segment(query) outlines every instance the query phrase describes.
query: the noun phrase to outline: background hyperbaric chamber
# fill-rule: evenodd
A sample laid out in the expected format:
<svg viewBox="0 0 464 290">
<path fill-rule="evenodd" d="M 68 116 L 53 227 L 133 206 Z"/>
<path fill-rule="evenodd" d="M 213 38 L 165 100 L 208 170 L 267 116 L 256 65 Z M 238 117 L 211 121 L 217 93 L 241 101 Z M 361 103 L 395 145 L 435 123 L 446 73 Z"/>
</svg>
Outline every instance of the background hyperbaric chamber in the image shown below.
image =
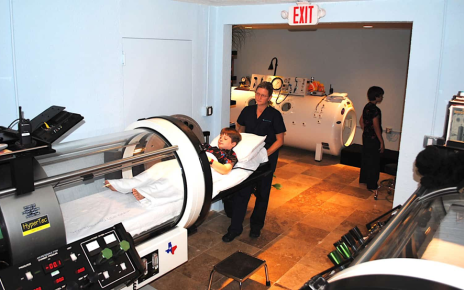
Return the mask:
<svg viewBox="0 0 464 290">
<path fill-rule="evenodd" d="M 318 144 L 322 144 L 323 152 L 332 155 L 339 155 L 342 148 L 351 145 L 355 136 L 357 119 L 352 101 L 348 98 L 346 93 L 335 93 L 328 96 L 287 96 L 274 94 L 272 98 L 273 106 L 282 113 L 285 123 L 287 131 L 285 137 L 284 145 L 315 151 Z M 236 106 L 231 108 L 230 115 L 230 121 L 235 123 L 243 107 L 254 104 L 254 91 L 236 90 L 232 88 L 231 99 L 236 101 Z"/>
</svg>

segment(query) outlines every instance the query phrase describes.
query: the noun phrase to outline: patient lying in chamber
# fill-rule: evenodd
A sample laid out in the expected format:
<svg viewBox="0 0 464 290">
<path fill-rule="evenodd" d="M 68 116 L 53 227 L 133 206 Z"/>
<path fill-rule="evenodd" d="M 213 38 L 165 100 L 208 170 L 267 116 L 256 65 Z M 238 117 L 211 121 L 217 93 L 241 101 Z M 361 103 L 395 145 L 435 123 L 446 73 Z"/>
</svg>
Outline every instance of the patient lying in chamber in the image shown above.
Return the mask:
<svg viewBox="0 0 464 290">
<path fill-rule="evenodd" d="M 173 159 L 156 164 L 140 174 L 132 178 L 115 179 L 111 180 L 105 180 L 105 186 L 111 190 L 123 193 L 127 193 L 131 192 L 137 200 L 141 202 L 145 205 L 156 205 L 174 202 L 183 198 L 184 189 L 183 186 L 182 172 L 177 160 Z"/>
<path fill-rule="evenodd" d="M 137 200 L 146 205 L 153 205 L 159 203 L 166 203 L 166 199 L 172 199 L 173 202 L 183 197 L 183 188 L 182 173 L 177 160 L 171 160 L 156 164 L 142 173 L 132 178 L 108 180 L 105 180 L 105 186 L 111 190 L 126 193 L 131 192 Z M 211 168 L 219 174 L 224 175 L 230 172 L 237 162 L 237 157 L 233 149 L 241 139 L 241 135 L 235 129 L 225 128 L 221 130 L 217 148 L 206 144 L 203 147 L 207 154 Z"/>
</svg>

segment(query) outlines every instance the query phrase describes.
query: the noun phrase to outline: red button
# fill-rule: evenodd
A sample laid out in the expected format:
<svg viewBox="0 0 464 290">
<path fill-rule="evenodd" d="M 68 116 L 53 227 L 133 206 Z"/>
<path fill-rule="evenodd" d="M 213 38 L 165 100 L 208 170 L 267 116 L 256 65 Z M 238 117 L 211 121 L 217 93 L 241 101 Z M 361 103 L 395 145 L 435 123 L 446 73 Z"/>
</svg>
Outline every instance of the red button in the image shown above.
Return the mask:
<svg viewBox="0 0 464 290">
<path fill-rule="evenodd" d="M 64 281 L 64 277 L 61 277 L 55 280 L 55 284 L 56 284 L 60 283 Z"/>
<path fill-rule="evenodd" d="M 85 267 L 81 267 L 83 268 L 78 268 L 80 269 L 76 270 L 76 274 L 79 274 L 85 271 Z"/>
</svg>

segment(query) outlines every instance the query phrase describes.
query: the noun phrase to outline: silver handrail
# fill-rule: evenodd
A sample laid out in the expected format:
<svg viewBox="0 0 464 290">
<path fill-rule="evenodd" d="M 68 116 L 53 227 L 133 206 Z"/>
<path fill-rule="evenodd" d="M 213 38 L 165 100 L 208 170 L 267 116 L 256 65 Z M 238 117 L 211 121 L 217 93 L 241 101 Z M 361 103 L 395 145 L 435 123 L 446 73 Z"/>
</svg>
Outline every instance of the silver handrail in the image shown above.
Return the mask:
<svg viewBox="0 0 464 290">
<path fill-rule="evenodd" d="M 57 175 L 43 179 L 34 182 L 34 187 L 41 187 L 56 183 L 65 182 L 63 181 L 70 182 L 73 178 L 84 179 L 84 176 L 89 175 L 96 171 L 108 169 L 125 165 L 132 162 L 139 164 L 139 162 L 136 162 L 150 157 L 174 152 L 178 150 L 178 145 L 173 146 L 161 149 L 151 152 L 125 158 L 86 168 L 74 171 L 67 173 Z M 16 188 L 11 188 L 0 191 L 0 197 L 14 193 L 16 190 Z"/>
</svg>

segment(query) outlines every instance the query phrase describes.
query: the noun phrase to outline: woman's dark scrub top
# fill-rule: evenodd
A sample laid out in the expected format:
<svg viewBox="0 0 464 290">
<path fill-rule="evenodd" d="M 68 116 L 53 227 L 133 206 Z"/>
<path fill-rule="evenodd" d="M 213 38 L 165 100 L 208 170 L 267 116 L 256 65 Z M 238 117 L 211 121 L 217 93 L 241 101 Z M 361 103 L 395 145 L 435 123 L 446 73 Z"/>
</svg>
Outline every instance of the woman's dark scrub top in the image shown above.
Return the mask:
<svg viewBox="0 0 464 290">
<path fill-rule="evenodd" d="M 244 108 L 237 119 L 237 123 L 241 126 L 245 126 L 245 133 L 252 133 L 261 136 L 267 136 L 265 140 L 265 148 L 268 149 L 277 140 L 276 135 L 282 133 L 286 132 L 286 128 L 281 113 L 273 107 L 267 107 L 257 119 L 257 105 L 252 105 Z"/>
</svg>

